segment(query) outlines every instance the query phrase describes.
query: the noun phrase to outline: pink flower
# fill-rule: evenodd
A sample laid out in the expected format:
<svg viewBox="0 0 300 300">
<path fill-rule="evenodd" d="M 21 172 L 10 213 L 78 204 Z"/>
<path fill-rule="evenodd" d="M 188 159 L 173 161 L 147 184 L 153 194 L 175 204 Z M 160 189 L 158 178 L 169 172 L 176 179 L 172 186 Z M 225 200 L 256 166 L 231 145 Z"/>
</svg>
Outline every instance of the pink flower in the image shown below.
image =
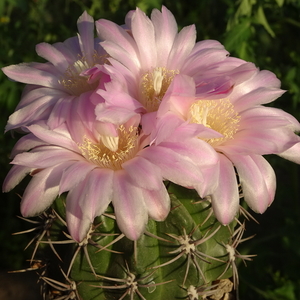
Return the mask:
<svg viewBox="0 0 300 300">
<path fill-rule="evenodd" d="M 84 117 L 74 109 L 71 112 L 73 122 L 69 124 L 64 123 L 54 129 L 50 129 L 46 122 L 41 121 L 26 128 L 30 132 L 19 140 L 13 150 L 13 166 L 6 178 L 3 185 L 3 190 L 7 192 L 20 182 L 28 173 L 33 176 L 23 195 L 21 205 L 21 211 L 24 216 L 31 216 L 39 214 L 49 207 L 58 195 L 68 191 L 66 202 L 66 217 L 69 230 L 73 238 L 79 242 L 84 239 L 95 217 L 104 213 L 111 201 L 112 202 L 117 223 L 120 229 L 129 239 L 136 240 L 143 233 L 149 217 L 158 221 L 164 220 L 168 214 L 170 207 L 170 198 L 162 180 L 167 179 L 184 186 L 194 186 L 198 188 L 200 194 L 206 181 L 205 174 L 209 174 L 218 162 L 218 157 L 210 146 L 201 140 L 196 138 L 191 148 L 186 147 L 185 139 L 191 135 L 200 135 L 207 130 L 204 126 L 189 134 L 181 133 L 179 128 L 175 137 L 167 139 L 163 143 L 153 146 L 149 146 L 149 140 L 139 128 L 140 117 L 136 116 L 119 126 L 96 121 L 93 114 L 85 114 Z M 197 153 L 203 156 L 195 156 L 195 148 L 202 148 Z M 92 104 L 87 110 L 93 111 Z"/>
<path fill-rule="evenodd" d="M 101 40 L 101 44 L 110 56 L 109 63 L 103 67 L 112 80 L 105 84 L 105 89 L 98 90 L 98 94 L 104 98 L 105 102 L 98 104 L 96 108 L 96 113 L 98 120 L 117 124 L 125 122 L 135 114 L 143 114 L 142 123 L 144 131 L 149 134 L 152 129 L 147 127 L 155 118 L 155 114 L 161 102 L 171 83 L 178 74 L 188 75 L 194 79 L 196 86 L 196 94 L 200 97 L 205 95 L 206 99 L 216 99 L 227 96 L 231 91 L 233 86 L 248 78 L 256 69 L 254 65 L 238 59 L 228 57 L 228 53 L 218 41 L 208 40 L 195 43 L 196 35 L 195 25 L 184 27 L 178 34 L 178 28 L 174 16 L 164 5 L 161 12 L 154 8 L 150 19 L 139 9 L 129 12 L 126 17 L 124 26 L 120 26 L 110 21 L 103 19 L 96 21 L 97 32 Z M 115 118 L 116 112 L 120 118 Z"/>
<path fill-rule="evenodd" d="M 37 54 L 50 62 L 44 63 L 24 63 L 17 65 L 12 65 L 2 69 L 7 76 L 12 79 L 27 84 L 24 91 L 22 98 L 15 111 L 10 117 L 5 131 L 26 126 L 40 120 L 46 120 L 48 125 L 53 129 L 63 123 L 69 116 L 70 106 L 78 106 L 79 111 L 86 101 L 92 101 L 93 98 L 100 98 L 94 91 L 99 85 L 100 78 L 105 81 L 101 71 L 101 66 L 106 60 L 107 55 L 99 44 L 99 39 L 94 39 L 94 23 L 93 18 L 84 12 L 78 20 L 78 28 L 79 32 L 78 37 L 73 37 L 68 39 L 62 43 L 57 43 L 52 45 L 45 43 L 38 44 L 36 47 Z"/>
<path fill-rule="evenodd" d="M 284 93 L 280 88 L 280 82 L 273 73 L 266 71 L 260 71 L 256 70 L 255 74 L 235 86 L 229 95 L 212 100 L 196 94 L 197 87 L 193 78 L 183 75 L 179 75 L 174 79 L 157 112 L 157 119 L 156 130 L 152 132 L 150 139 L 154 145 L 173 135 L 179 125 L 187 129 L 196 125 L 205 126 L 214 130 L 222 135 L 221 137 L 203 139 L 214 148 L 219 157 L 217 186 L 210 196 L 215 215 L 224 225 L 232 221 L 239 208 L 239 183 L 241 187 L 243 196 L 249 205 L 255 212 L 263 213 L 273 201 L 276 187 L 276 181 L 274 172 L 270 165 L 262 156 L 266 154 L 277 154 L 300 163 L 300 138 L 293 132 L 300 131 L 300 123 L 289 114 L 279 109 L 264 106 L 260 104 L 270 103 Z M 239 182 L 237 181 L 236 170 L 238 174 Z"/>
</svg>

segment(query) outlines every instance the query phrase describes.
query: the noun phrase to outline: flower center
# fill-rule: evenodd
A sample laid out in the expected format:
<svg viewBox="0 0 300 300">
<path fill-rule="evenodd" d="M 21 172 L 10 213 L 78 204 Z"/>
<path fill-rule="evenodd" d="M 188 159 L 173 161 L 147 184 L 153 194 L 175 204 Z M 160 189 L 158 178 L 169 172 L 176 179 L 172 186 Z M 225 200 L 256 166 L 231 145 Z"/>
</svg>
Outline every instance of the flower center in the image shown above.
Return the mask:
<svg viewBox="0 0 300 300">
<path fill-rule="evenodd" d="M 89 75 L 86 75 L 83 73 L 97 64 L 101 64 L 102 65 L 107 62 L 107 55 L 99 55 L 95 52 L 93 56 L 93 61 L 88 62 L 86 58 L 82 56 L 82 57 L 78 55 L 78 60 L 76 61 L 66 69 L 62 78 L 59 82 L 62 85 L 73 95 L 78 96 L 85 92 L 93 90 L 97 87 L 98 81 L 92 83 L 88 82 Z"/>
<path fill-rule="evenodd" d="M 206 139 L 207 142 L 213 146 L 217 146 L 228 140 L 233 139 L 234 134 L 237 132 L 239 124 L 240 118 L 238 114 L 235 110 L 233 104 L 226 98 L 222 99 L 216 100 L 199 100 L 191 105 L 189 113 L 190 121 L 192 123 L 202 124 L 222 134 L 224 136 L 219 138 Z"/>
<path fill-rule="evenodd" d="M 151 71 L 144 74 L 141 80 L 141 101 L 144 106 L 147 110 L 149 112 L 157 111 L 160 103 L 173 79 L 174 79 L 175 75 L 179 74 L 179 70 L 168 70 L 163 67 L 157 67 Z"/>
<path fill-rule="evenodd" d="M 88 160 L 93 163 L 98 165 L 103 168 L 106 168 L 114 170 L 118 170 L 122 169 L 122 165 L 124 162 L 133 158 L 138 150 L 138 133 L 137 128 L 132 126 L 127 129 L 122 125 L 118 129 L 119 137 L 101 137 L 101 140 L 97 143 L 95 143 L 89 139 L 85 137 L 83 143 L 79 145 L 82 155 Z"/>
</svg>

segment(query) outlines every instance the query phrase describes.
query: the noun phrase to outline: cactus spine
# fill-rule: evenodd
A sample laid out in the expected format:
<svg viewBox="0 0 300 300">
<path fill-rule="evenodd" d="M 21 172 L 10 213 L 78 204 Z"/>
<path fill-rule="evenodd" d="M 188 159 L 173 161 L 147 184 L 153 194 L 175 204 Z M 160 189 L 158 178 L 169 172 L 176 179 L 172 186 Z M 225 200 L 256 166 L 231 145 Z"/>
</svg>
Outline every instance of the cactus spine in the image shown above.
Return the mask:
<svg viewBox="0 0 300 300">
<path fill-rule="evenodd" d="M 100 217 L 96 218 L 89 231 L 85 240 L 80 243 L 73 240 L 68 233 L 64 217 L 64 201 L 63 197 L 58 198 L 51 208 L 40 216 L 37 221 L 39 233 L 31 240 L 35 245 L 31 259 L 31 268 L 39 273 L 39 281 L 44 299 L 66 300 L 71 299 L 83 300 L 126 299 L 221 299 L 228 293 L 235 293 L 238 286 L 238 276 L 235 262 L 237 258 L 251 260 L 251 255 L 241 255 L 236 249 L 242 238 L 246 224 L 239 219 L 226 226 L 221 225 L 214 217 L 209 200 L 199 198 L 195 191 L 183 188 L 169 183 L 168 188 L 172 202 L 172 207 L 169 215 L 165 221 L 161 222 L 149 221 L 145 233 L 136 241 L 129 240 L 121 233 L 116 224 L 112 207 Z"/>
</svg>

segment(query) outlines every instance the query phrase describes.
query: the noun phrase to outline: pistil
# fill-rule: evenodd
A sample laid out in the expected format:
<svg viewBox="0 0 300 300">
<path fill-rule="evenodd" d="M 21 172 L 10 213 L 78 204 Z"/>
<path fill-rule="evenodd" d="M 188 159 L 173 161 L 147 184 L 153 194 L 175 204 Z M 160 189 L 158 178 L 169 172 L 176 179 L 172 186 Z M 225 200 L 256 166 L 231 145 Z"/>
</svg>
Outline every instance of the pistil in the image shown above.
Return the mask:
<svg viewBox="0 0 300 300">
<path fill-rule="evenodd" d="M 173 80 L 176 74 L 180 74 L 178 70 L 169 70 L 163 67 L 158 67 L 144 74 L 141 81 L 141 101 L 144 106 L 147 110 L 149 112 L 157 111 L 160 104 L 169 86 Z"/>
</svg>

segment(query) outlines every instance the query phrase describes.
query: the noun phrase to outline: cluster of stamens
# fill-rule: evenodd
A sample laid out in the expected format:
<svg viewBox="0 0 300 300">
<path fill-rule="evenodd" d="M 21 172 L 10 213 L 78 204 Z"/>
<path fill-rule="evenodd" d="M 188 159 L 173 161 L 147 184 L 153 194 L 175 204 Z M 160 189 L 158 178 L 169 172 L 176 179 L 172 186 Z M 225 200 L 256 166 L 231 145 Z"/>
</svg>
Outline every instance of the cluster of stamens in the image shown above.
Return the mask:
<svg viewBox="0 0 300 300">
<path fill-rule="evenodd" d="M 134 157 L 138 149 L 138 132 L 137 128 L 132 126 L 127 129 L 124 125 L 120 125 L 118 131 L 119 135 L 114 139 L 108 142 L 107 138 L 105 139 L 101 139 L 97 144 L 86 137 L 85 137 L 83 143 L 79 145 L 79 149 L 80 149 L 83 156 L 90 161 L 104 168 L 108 168 L 114 170 L 118 170 L 122 168 L 122 164 L 126 161 Z"/>
<path fill-rule="evenodd" d="M 233 105 L 228 98 L 213 100 L 199 100 L 192 104 L 190 108 L 189 114 L 190 122 L 193 123 L 201 124 L 214 130 L 222 134 L 224 137 L 207 139 L 206 141 L 213 146 L 217 146 L 228 140 L 232 139 L 239 128 L 240 116 L 235 110 Z"/>
<path fill-rule="evenodd" d="M 78 60 L 76 61 L 66 69 L 63 76 L 59 82 L 62 85 L 73 95 L 78 96 L 85 92 L 93 90 L 97 87 L 99 81 L 92 82 L 88 82 L 89 76 L 85 75 L 84 76 L 84 72 L 98 64 L 101 65 L 107 62 L 107 55 L 99 55 L 96 51 L 89 61 L 86 57 L 78 55 Z"/>
</svg>

